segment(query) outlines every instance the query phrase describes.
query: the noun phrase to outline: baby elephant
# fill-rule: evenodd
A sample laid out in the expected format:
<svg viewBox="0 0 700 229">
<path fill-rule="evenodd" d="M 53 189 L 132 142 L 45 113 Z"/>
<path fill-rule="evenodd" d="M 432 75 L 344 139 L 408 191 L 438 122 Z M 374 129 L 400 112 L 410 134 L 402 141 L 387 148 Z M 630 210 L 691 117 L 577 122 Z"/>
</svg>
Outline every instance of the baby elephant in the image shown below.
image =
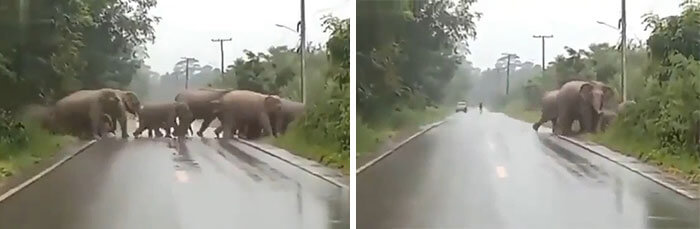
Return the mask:
<svg viewBox="0 0 700 229">
<path fill-rule="evenodd" d="M 176 121 L 178 118 L 181 122 L 181 127 L 184 123 L 186 127 L 192 119 L 192 114 L 187 104 L 180 102 L 171 102 L 169 103 L 149 104 L 142 107 L 138 112 L 139 120 L 139 128 L 132 134 L 136 137 L 138 136 L 146 129 L 150 131 L 155 131 L 156 133 L 160 133 L 159 129 L 165 129 L 165 137 L 172 137 L 171 129 L 175 129 L 177 135 L 178 126 Z"/>
</svg>

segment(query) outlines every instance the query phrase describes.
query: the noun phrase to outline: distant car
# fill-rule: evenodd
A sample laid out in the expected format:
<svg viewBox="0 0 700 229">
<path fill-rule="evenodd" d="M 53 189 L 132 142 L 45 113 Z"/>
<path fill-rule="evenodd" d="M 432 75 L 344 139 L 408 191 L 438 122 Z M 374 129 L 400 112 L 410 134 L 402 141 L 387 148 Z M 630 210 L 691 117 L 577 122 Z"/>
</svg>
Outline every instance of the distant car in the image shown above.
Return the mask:
<svg viewBox="0 0 700 229">
<path fill-rule="evenodd" d="M 456 107 L 456 111 L 454 112 L 459 112 L 461 111 L 465 113 L 467 112 L 467 103 L 465 102 L 458 102 L 457 106 Z"/>
</svg>

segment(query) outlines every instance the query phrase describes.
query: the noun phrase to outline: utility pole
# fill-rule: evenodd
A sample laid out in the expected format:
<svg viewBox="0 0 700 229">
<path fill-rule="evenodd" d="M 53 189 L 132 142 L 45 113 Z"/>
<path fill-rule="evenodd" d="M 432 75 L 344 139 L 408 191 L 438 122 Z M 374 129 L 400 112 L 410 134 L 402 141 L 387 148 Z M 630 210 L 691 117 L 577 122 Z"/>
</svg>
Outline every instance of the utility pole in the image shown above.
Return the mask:
<svg viewBox="0 0 700 229">
<path fill-rule="evenodd" d="M 215 42 L 219 42 L 220 46 L 221 60 L 221 75 L 223 81 L 225 69 L 224 68 L 224 55 L 223 42 L 232 41 L 232 38 L 228 38 L 226 39 L 213 39 L 210 41 Z"/>
<path fill-rule="evenodd" d="M 622 98 L 623 102 L 627 101 L 626 78 L 626 54 L 627 46 L 626 42 L 627 38 L 626 34 L 627 30 L 626 21 L 626 0 L 621 0 L 621 17 L 620 21 L 621 33 L 621 82 Z"/>
<path fill-rule="evenodd" d="M 553 35 L 533 35 L 533 38 L 537 38 L 541 39 L 542 45 L 542 76 L 544 77 L 546 65 L 545 64 L 545 40 L 549 38 L 553 38 Z"/>
<path fill-rule="evenodd" d="M 300 66 L 300 80 L 301 94 L 302 104 L 306 104 L 306 88 L 304 84 L 304 80 L 305 60 L 304 56 L 305 50 L 305 34 L 306 30 L 305 25 L 305 2 L 304 0 L 300 0 L 301 4 L 301 9 L 300 32 L 300 59 L 301 57 Z"/>
<path fill-rule="evenodd" d="M 194 58 L 185 57 L 181 57 L 181 59 L 184 59 L 186 64 L 186 76 L 185 89 L 188 89 L 189 73 L 189 62 L 192 60 L 194 60 Z"/>
<path fill-rule="evenodd" d="M 506 95 L 510 94 L 509 93 L 509 82 L 510 68 L 511 58 L 517 56 L 516 54 L 504 53 L 501 55 L 506 55 L 506 61 L 507 59 L 506 68 L 506 75 L 507 73 L 506 82 Z"/>
</svg>

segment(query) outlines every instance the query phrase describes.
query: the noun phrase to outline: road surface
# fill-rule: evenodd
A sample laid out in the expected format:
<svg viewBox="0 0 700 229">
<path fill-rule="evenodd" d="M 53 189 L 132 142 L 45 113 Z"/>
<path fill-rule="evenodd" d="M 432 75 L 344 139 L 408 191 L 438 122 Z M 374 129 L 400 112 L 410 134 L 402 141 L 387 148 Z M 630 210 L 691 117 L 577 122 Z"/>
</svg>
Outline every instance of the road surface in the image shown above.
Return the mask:
<svg viewBox="0 0 700 229">
<path fill-rule="evenodd" d="M 451 116 L 447 122 L 408 143 L 392 154 L 357 175 L 357 228 L 518 228 L 579 228 L 583 229 L 624 228 L 700 228 L 700 202 L 688 199 L 614 163 L 588 152 L 574 152 L 554 151 L 543 145 L 540 139 L 551 135 L 541 130 L 539 134 L 530 129 L 531 124 L 512 119 L 502 114 L 485 112 L 481 114 L 471 109 L 467 114 L 461 113 Z"/>
<path fill-rule="evenodd" d="M 203 139 L 195 137 L 182 141 L 163 139 L 103 139 L 83 152 L 21 191 L 0 203 L 0 228 L 49 228 L 84 229 L 163 228 L 173 229 L 184 228 L 349 228 L 349 192 L 268 155 L 231 140 Z"/>
</svg>

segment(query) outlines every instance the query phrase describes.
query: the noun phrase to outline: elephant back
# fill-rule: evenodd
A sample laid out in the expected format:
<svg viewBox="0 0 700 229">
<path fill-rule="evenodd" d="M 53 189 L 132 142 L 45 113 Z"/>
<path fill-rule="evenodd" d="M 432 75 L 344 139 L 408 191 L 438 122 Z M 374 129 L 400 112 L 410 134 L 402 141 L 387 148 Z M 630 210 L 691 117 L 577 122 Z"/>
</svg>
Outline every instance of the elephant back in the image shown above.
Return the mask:
<svg viewBox="0 0 700 229">
<path fill-rule="evenodd" d="M 305 107 L 303 103 L 298 102 L 283 98 L 279 100 L 281 100 L 282 112 L 286 115 L 290 117 L 288 118 L 294 119 L 298 117 L 302 114 L 303 114 Z"/>
</svg>

